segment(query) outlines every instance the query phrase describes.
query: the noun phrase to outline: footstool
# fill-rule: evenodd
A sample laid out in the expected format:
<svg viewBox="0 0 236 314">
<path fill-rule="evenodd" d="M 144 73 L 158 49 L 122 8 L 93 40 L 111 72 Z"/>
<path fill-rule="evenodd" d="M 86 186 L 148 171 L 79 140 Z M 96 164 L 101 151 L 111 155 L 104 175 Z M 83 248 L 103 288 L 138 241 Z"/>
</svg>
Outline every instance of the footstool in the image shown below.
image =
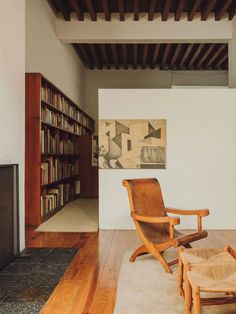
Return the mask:
<svg viewBox="0 0 236 314">
<path fill-rule="evenodd" d="M 236 263 L 230 263 L 226 264 L 214 264 L 210 265 L 202 264 L 186 265 L 187 271 L 185 282 L 185 314 L 191 314 L 192 305 L 193 303 L 194 310 L 194 314 L 201 314 L 201 305 L 219 305 L 236 303 Z M 207 292 L 214 293 L 214 297 L 207 297 L 201 298 L 201 292 Z M 236 312 L 236 305 L 235 307 L 235 314 Z M 221 295 L 218 296 L 219 292 Z"/>
<path fill-rule="evenodd" d="M 179 294 L 180 296 L 184 296 L 183 284 L 184 274 L 184 265 L 187 264 L 193 265 L 194 264 L 203 264 L 226 263 L 231 263 L 231 262 L 235 263 L 236 261 L 236 253 L 230 246 L 226 246 L 223 248 L 218 249 L 200 248 L 190 248 L 192 249 L 179 248 L 179 252 L 178 275 L 178 288 Z"/>
<path fill-rule="evenodd" d="M 200 313 L 200 303 L 206 305 L 232 303 L 236 302 L 236 252 L 231 247 L 227 246 L 225 248 L 219 249 L 202 249 L 194 248 L 188 249 L 180 248 L 179 253 L 178 285 L 179 295 L 185 296 L 186 313 L 191 313 L 192 299 L 194 300 L 194 305 L 195 313 Z M 229 297 L 211 298 L 200 298 L 200 291 L 215 292 L 220 292 L 229 294 Z M 183 289 L 183 281 L 184 283 L 184 289 Z"/>
</svg>

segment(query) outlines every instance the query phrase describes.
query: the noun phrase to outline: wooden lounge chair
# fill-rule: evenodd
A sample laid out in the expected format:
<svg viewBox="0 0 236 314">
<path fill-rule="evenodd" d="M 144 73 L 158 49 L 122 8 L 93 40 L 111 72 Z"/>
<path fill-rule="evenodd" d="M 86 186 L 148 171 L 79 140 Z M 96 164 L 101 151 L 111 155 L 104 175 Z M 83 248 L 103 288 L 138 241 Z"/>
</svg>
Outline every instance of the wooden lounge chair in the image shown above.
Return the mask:
<svg viewBox="0 0 236 314">
<path fill-rule="evenodd" d="M 170 268 L 171 265 L 178 263 L 178 259 L 168 263 L 162 255 L 164 251 L 171 247 L 183 246 L 187 248 L 191 247 L 190 243 L 207 237 L 207 232 L 202 230 L 202 217 L 209 215 L 209 209 L 191 210 L 185 210 L 169 208 L 166 208 L 163 200 L 160 186 L 158 180 L 154 178 L 146 178 L 144 179 L 126 179 L 121 183 L 127 188 L 131 211 L 131 215 L 134 221 L 137 230 L 143 242 L 143 245 L 136 249 L 129 261 L 134 262 L 137 256 L 150 253 L 157 259 L 159 260 L 168 274 L 172 272 Z M 167 213 L 181 215 L 193 215 L 197 216 L 198 227 L 198 231 L 194 233 L 186 235 L 175 230 L 174 226 L 180 223 L 180 218 L 166 215 L 169 214 Z"/>
</svg>

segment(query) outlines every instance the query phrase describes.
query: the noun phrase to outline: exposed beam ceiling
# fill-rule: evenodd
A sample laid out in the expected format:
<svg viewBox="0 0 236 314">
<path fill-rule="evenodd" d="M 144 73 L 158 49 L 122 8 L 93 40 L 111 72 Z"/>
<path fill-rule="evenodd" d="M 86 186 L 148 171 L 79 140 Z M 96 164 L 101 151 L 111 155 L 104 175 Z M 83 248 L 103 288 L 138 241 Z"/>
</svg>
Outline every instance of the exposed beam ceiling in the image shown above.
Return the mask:
<svg viewBox="0 0 236 314">
<path fill-rule="evenodd" d="M 88 13 L 92 21 L 96 21 L 98 12 L 105 15 L 105 20 L 110 22 L 112 13 L 118 13 L 119 15 L 120 21 L 124 21 L 127 15 L 133 14 L 133 20 L 138 21 L 140 17 L 140 13 L 146 13 L 149 21 L 153 21 L 155 16 L 161 16 L 163 21 L 167 21 L 170 17 L 174 15 L 175 20 L 179 21 L 184 12 L 190 22 L 196 17 L 200 15 L 203 21 L 209 19 L 212 14 L 215 16 L 215 20 L 220 20 L 226 17 L 231 20 L 235 14 L 235 8 L 236 0 L 82 0 L 48 0 L 56 10 L 56 11 L 61 13 L 63 17 L 66 21 L 70 21 L 70 13 L 76 13 L 79 20 L 84 20 L 84 13 Z"/>
<path fill-rule="evenodd" d="M 236 12 L 236 0 L 104 0 L 48 0 L 56 12 L 61 14 L 62 18 L 58 18 L 56 22 L 56 31 L 58 39 L 63 43 L 71 43 L 79 57 L 86 67 L 93 69 L 154 69 L 158 68 L 162 70 L 215 70 L 228 68 L 228 43 L 232 35 L 231 21 L 234 17 Z"/>
<path fill-rule="evenodd" d="M 91 69 L 129 69 L 127 68 L 136 69 L 159 68 L 162 70 L 168 70 L 172 69 L 179 70 L 211 70 L 228 69 L 228 44 L 208 44 L 204 43 L 198 44 L 189 43 L 173 44 L 169 43 L 165 44 L 135 44 L 75 44 L 73 45 L 75 49 L 85 66 Z"/>
</svg>

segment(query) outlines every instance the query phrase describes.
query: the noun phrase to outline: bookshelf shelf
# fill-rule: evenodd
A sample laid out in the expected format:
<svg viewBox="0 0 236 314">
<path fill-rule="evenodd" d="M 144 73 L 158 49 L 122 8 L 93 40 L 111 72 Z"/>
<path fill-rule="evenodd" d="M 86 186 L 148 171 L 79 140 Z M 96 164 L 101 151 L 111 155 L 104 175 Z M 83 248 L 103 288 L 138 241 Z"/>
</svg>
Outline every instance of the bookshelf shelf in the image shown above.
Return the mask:
<svg viewBox="0 0 236 314">
<path fill-rule="evenodd" d="M 80 153 L 83 149 L 80 138 L 84 137 L 91 137 L 94 129 L 94 120 L 80 108 L 52 83 L 39 73 L 26 73 L 26 141 L 25 176 L 26 180 L 25 187 L 26 219 L 26 224 L 35 227 L 52 216 L 68 203 L 76 198 L 80 193 L 81 176 L 80 175 L 80 167 L 82 155 Z"/>
<path fill-rule="evenodd" d="M 63 177 L 65 178 L 56 181 L 50 182 L 46 184 L 41 184 L 41 188 L 44 188 L 49 186 L 53 186 L 57 184 L 63 183 L 67 181 L 72 181 L 78 179 L 79 179 L 79 175 L 74 175 L 76 176 Z"/>
<path fill-rule="evenodd" d="M 42 104 L 54 111 L 58 113 L 60 113 L 72 121 L 73 121 L 84 128 L 90 131 L 93 131 L 93 129 L 88 127 L 87 126 L 83 124 L 79 121 L 67 114 L 63 111 L 54 106 L 47 102 L 43 100 L 42 99 Z"/>
<path fill-rule="evenodd" d="M 41 156 L 44 157 L 50 156 L 59 157 L 68 157 L 75 158 L 79 158 L 80 155 L 78 154 L 68 154 L 52 153 L 42 153 Z"/>
<path fill-rule="evenodd" d="M 41 119 L 41 123 L 49 127 L 49 128 L 53 128 L 61 131 L 67 133 L 77 136 L 81 136 L 81 135 L 70 131 L 59 127 L 48 123 L 42 120 Z"/>
</svg>

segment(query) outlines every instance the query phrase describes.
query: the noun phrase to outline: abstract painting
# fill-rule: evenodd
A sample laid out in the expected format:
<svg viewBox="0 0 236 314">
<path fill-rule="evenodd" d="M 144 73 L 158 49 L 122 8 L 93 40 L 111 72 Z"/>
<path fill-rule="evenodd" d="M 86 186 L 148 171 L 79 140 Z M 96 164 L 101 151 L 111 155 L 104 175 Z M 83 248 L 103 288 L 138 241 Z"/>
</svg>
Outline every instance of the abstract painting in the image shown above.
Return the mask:
<svg viewBox="0 0 236 314">
<path fill-rule="evenodd" d="M 104 169 L 164 169 L 166 166 L 166 119 L 158 119 L 156 120 L 99 120 L 99 168 Z"/>
</svg>

